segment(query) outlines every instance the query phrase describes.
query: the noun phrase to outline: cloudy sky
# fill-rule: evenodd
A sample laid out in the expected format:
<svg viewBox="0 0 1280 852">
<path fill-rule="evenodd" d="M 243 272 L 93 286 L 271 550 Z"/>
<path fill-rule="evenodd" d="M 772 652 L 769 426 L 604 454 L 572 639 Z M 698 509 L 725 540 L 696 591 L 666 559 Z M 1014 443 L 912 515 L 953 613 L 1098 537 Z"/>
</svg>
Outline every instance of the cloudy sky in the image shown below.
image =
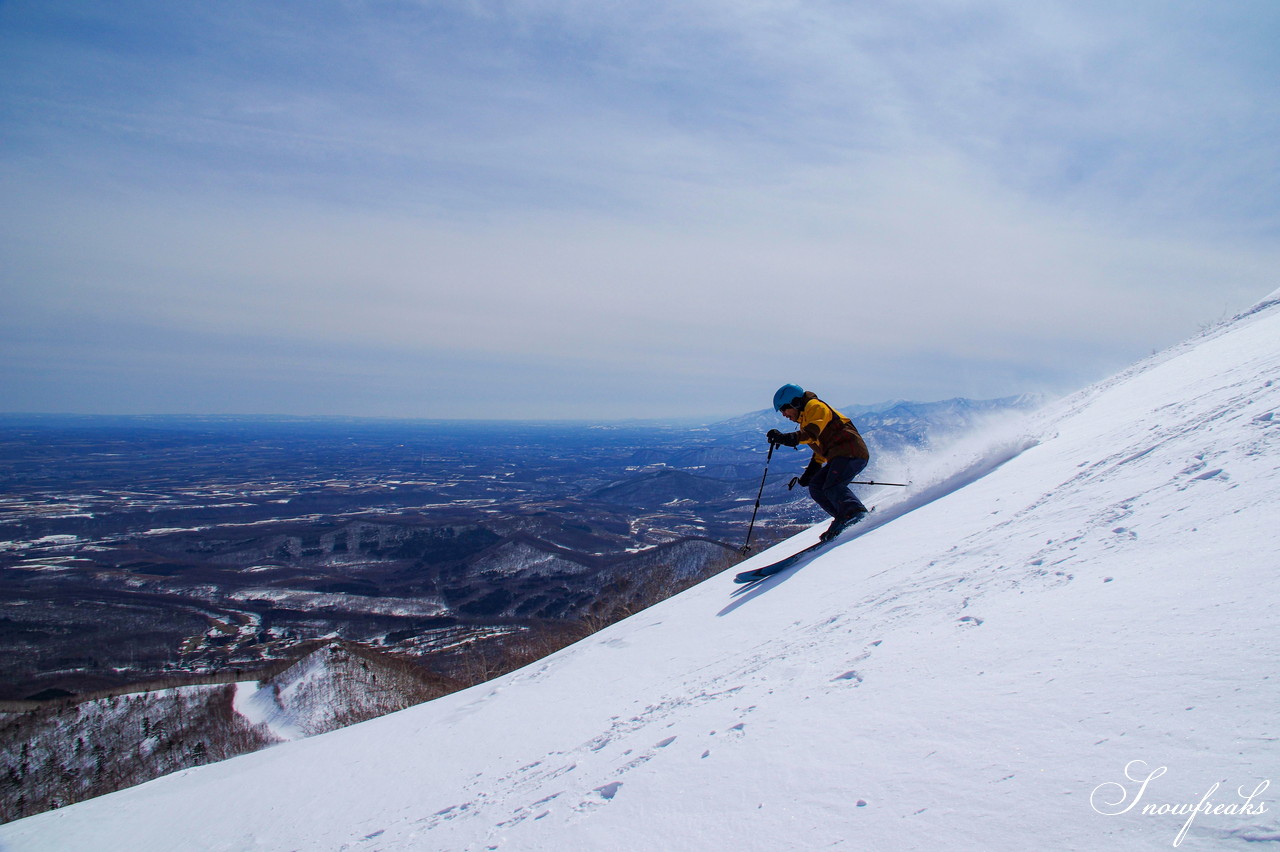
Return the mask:
<svg viewBox="0 0 1280 852">
<path fill-rule="evenodd" d="M 1250 2 L 971 0 L 300 0 L 294 2 L 143 0 L 7 0 L 0 12 L 0 410 L 30 412 L 327 414 L 483 418 L 718 417 L 767 406 L 776 386 L 795 381 L 841 403 L 1071 391 L 1239 310 L 1280 286 L 1280 3 Z"/>
</svg>

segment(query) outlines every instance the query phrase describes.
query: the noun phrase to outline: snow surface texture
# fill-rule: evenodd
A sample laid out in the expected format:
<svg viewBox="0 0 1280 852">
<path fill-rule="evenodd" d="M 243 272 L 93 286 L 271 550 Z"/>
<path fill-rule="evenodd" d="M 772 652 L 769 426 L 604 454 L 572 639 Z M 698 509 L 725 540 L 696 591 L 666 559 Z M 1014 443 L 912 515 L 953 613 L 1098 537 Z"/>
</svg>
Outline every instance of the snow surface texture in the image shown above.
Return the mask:
<svg viewBox="0 0 1280 852">
<path fill-rule="evenodd" d="M 1280 836 L 1280 680 L 1275 651 L 1280 620 L 1280 304 L 1275 300 L 1060 403 L 987 452 L 961 456 L 894 503 L 882 491 L 874 523 L 804 567 L 741 592 L 730 571 L 505 678 L 370 722 L 198 769 L 0 828 L 5 852 L 59 849 L 130 850 L 720 850 L 970 850 L 1252 849 Z M 817 539 L 816 527 L 740 566 L 760 566 Z M 1204 802 L 1206 813 L 1177 814 Z"/>
</svg>

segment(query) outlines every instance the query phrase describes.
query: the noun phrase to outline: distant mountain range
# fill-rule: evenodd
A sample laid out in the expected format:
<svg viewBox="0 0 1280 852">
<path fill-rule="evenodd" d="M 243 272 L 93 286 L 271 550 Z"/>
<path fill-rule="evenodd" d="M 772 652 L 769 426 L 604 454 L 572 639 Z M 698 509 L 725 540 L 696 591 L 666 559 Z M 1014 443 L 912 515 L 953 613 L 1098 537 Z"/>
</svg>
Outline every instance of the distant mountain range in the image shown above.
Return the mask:
<svg viewBox="0 0 1280 852">
<path fill-rule="evenodd" d="M 972 429 L 985 419 L 1014 412 L 1028 412 L 1044 404 L 1044 396 L 1037 394 L 1023 394 L 995 399 L 977 400 L 960 397 L 932 402 L 919 402 L 896 400 L 867 405 L 850 404 L 834 406 L 852 420 L 864 436 L 884 447 L 893 448 L 909 445 L 923 446 Z M 776 428 L 786 431 L 784 418 L 772 409 L 762 409 L 707 426 L 710 431 L 742 435 L 755 435 Z"/>
</svg>

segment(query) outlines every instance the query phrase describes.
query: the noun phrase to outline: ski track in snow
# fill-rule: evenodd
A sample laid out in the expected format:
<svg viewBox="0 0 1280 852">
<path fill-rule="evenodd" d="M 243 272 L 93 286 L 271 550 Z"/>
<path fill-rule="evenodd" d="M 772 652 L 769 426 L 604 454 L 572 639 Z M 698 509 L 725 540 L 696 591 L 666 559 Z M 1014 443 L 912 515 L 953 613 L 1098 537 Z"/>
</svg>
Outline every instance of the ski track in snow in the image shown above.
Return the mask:
<svg viewBox="0 0 1280 852">
<path fill-rule="evenodd" d="M 1280 677 L 1273 677 L 1280 548 L 1274 517 L 1280 496 L 1280 307 L 1275 300 L 1052 406 L 978 452 L 960 453 L 919 478 L 915 490 L 884 500 L 851 538 L 734 598 L 731 571 L 507 677 L 373 722 L 197 770 L 0 828 L 0 849 L 13 852 L 46 848 L 265 850 L 580 849 L 1169 849 L 1185 817 L 1105 816 L 1090 807 L 1090 791 L 1121 778 L 1128 760 L 1168 766 L 1168 783 L 1153 802 L 1197 801 L 1209 785 L 1251 786 L 1280 767 Z M 1198 816 L 1181 849 L 1243 849 L 1280 840 L 1274 796 L 1268 813 L 1252 817 Z M 735 569 L 767 563 L 816 539 L 817 527 Z"/>
</svg>

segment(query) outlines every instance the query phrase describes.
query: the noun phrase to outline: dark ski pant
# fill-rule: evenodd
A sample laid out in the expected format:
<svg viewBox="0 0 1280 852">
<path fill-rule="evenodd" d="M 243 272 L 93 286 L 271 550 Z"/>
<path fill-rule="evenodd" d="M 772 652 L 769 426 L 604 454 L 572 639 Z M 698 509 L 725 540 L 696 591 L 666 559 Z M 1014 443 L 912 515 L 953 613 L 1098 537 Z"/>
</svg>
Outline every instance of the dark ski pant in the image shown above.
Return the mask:
<svg viewBox="0 0 1280 852">
<path fill-rule="evenodd" d="M 846 457 L 839 457 L 831 460 L 816 473 L 809 484 L 809 492 L 813 500 L 826 512 L 834 518 L 842 520 L 856 513 L 866 511 L 865 507 L 852 492 L 849 486 L 852 480 L 865 469 L 869 460 Z"/>
</svg>

